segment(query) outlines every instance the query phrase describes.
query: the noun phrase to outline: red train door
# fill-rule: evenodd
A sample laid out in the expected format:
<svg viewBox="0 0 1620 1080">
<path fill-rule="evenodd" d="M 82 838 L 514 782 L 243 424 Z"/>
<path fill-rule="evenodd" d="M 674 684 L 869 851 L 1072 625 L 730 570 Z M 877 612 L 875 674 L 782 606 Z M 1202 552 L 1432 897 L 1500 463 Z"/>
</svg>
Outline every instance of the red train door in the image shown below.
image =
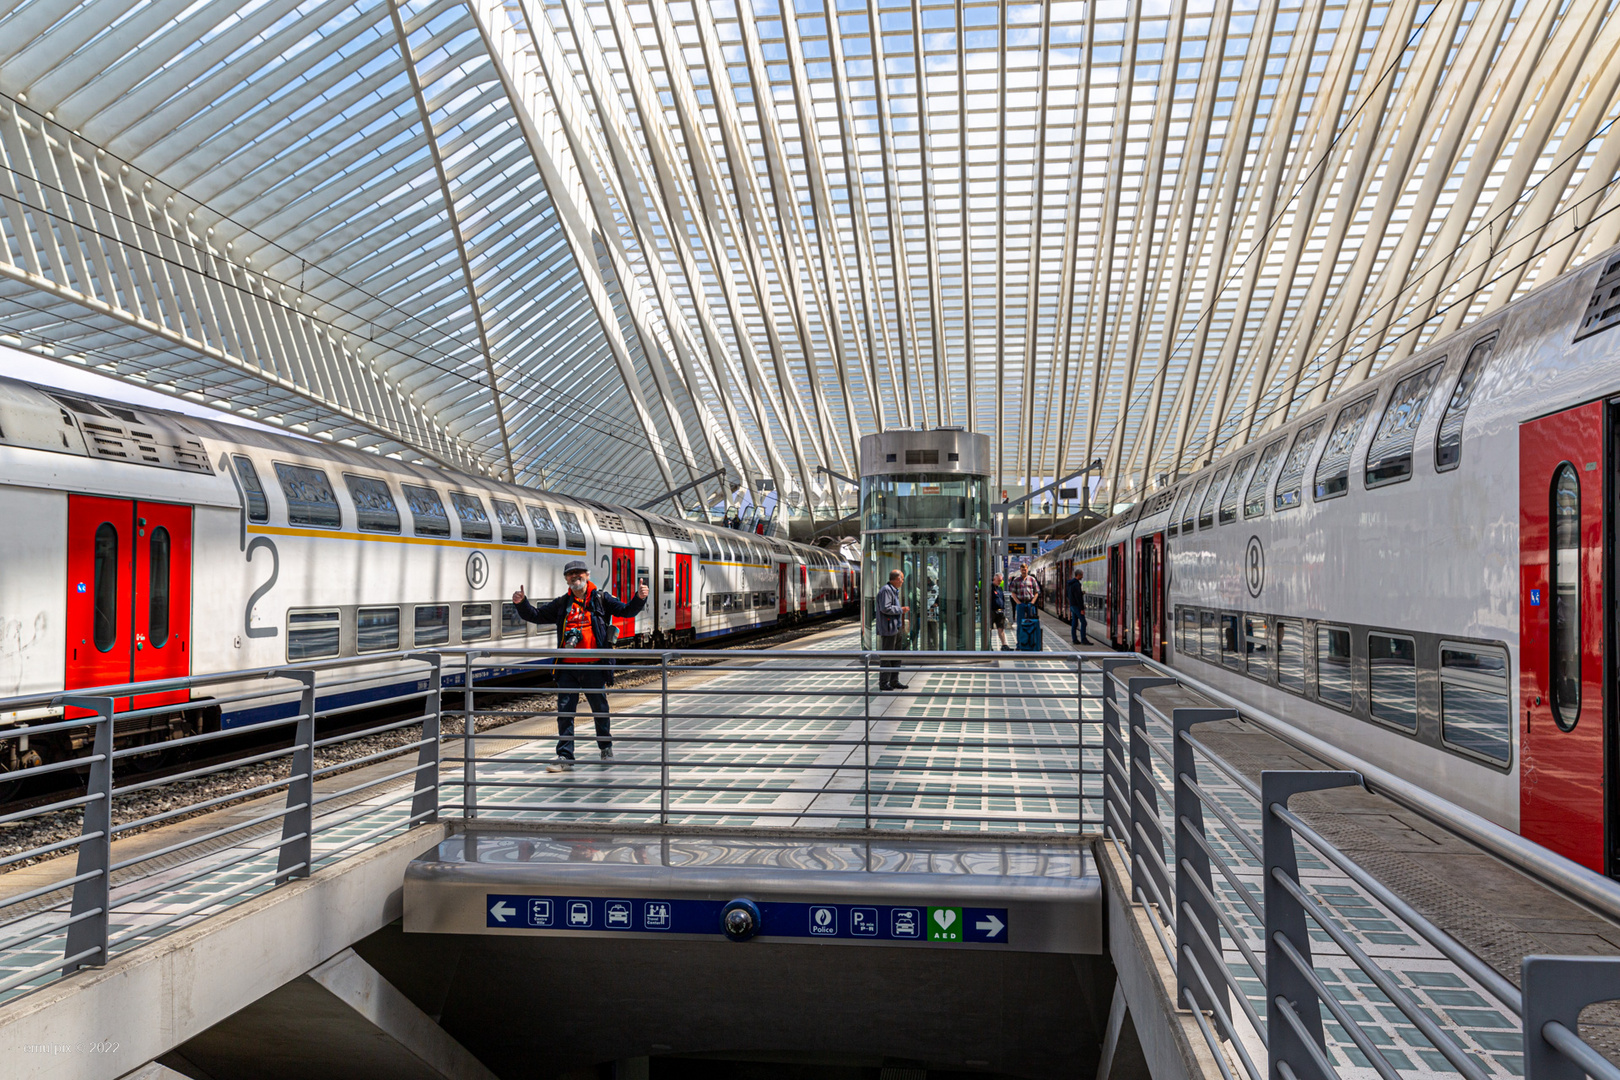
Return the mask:
<svg viewBox="0 0 1620 1080">
<path fill-rule="evenodd" d="M 612 550 L 612 574 L 611 593 L 620 600 L 628 602 L 633 596 L 637 587 L 635 549 L 615 547 Z M 635 618 L 613 618 L 612 622 L 617 627 L 620 641 L 627 641 L 635 635 Z"/>
<path fill-rule="evenodd" d="M 1126 545 L 1121 543 L 1110 546 L 1107 561 L 1107 621 L 1110 640 L 1115 648 L 1130 647 L 1126 610 Z"/>
<path fill-rule="evenodd" d="M 675 599 L 675 630 L 689 630 L 692 626 L 692 603 L 691 590 L 692 558 L 691 554 L 676 554 L 675 559 L 676 578 Z"/>
<path fill-rule="evenodd" d="M 64 688 L 76 689 L 189 675 L 190 589 L 192 518 L 191 507 L 70 494 L 68 529 L 67 649 Z M 138 697 L 136 708 L 187 700 L 186 691 Z M 119 709 L 131 707 L 128 699 L 120 699 Z"/>
<path fill-rule="evenodd" d="M 798 610 L 802 613 L 808 613 L 809 584 L 808 586 L 808 565 L 801 564 L 799 568 L 800 586 L 798 601 Z"/>
<path fill-rule="evenodd" d="M 1164 661 L 1163 562 L 1163 532 L 1137 539 L 1136 587 L 1136 634 L 1139 651 L 1158 661 Z"/>
<path fill-rule="evenodd" d="M 1521 668 L 1520 827 L 1524 836 L 1599 872 L 1605 872 L 1605 780 L 1603 675 L 1604 403 L 1595 402 L 1520 425 Z"/>
<path fill-rule="evenodd" d="M 787 615 L 789 608 L 789 587 L 788 564 L 784 562 L 778 565 L 779 577 L 778 599 L 779 603 L 778 611 L 779 617 Z"/>
</svg>

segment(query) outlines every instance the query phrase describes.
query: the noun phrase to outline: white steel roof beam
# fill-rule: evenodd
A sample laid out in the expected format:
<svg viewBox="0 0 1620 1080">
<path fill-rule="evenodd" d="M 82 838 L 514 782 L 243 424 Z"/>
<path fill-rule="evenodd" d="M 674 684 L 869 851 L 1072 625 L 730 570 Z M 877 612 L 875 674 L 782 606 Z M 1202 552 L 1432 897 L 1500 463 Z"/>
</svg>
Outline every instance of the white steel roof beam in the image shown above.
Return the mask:
<svg viewBox="0 0 1620 1080">
<path fill-rule="evenodd" d="M 482 356 L 487 388 L 499 432 L 507 482 L 516 483 L 517 478 L 494 360 L 473 270 L 468 257 L 467 246 L 450 180 L 447 174 L 429 106 L 423 95 L 422 84 L 416 68 L 416 59 L 396 0 L 388 0 L 389 12 L 397 38 L 398 48 L 421 120 L 422 134 L 428 146 L 444 207 L 445 219 L 454 242 L 465 286 L 465 299 L 474 323 Z"/>
<path fill-rule="evenodd" d="M 654 460 L 659 475 L 669 487 L 678 486 L 666 456 L 663 440 L 644 398 L 628 345 L 598 268 L 590 224 L 583 209 L 577 201 L 579 176 L 564 157 L 559 117 L 544 108 L 534 74 L 519 65 L 524 53 L 523 36 L 500 0 L 466 0 L 490 59 L 506 90 L 510 106 L 561 221 L 568 246 L 622 380 L 627 398 Z"/>
</svg>

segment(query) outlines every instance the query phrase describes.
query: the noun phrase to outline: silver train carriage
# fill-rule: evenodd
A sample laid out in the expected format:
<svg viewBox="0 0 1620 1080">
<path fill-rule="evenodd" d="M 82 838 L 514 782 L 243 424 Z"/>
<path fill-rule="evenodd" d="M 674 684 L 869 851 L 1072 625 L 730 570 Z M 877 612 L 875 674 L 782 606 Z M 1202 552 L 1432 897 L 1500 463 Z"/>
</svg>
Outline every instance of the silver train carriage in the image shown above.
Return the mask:
<svg viewBox="0 0 1620 1080">
<path fill-rule="evenodd" d="M 1081 566 L 1093 604 L 1091 633 L 1121 649 L 1138 649 L 1602 873 L 1620 874 L 1620 793 L 1615 652 L 1615 484 L 1620 468 L 1620 249 L 1571 272 L 1278 425 L 1261 424 L 1247 443 L 1039 558 L 1036 568 L 1050 588 Z"/>
<path fill-rule="evenodd" d="M 519 584 L 537 601 L 563 593 L 562 565 L 578 557 L 592 566 L 595 584 L 623 598 L 648 584 L 649 602 L 636 618 L 618 620 L 621 646 L 678 647 L 834 616 L 857 599 L 856 567 L 842 553 L 564 496 L 449 470 L 422 467 L 311 440 L 0 379 L 0 679 L 0 725 L 27 724 L 61 712 L 11 701 L 77 689 L 433 649 L 555 647 L 555 630 L 521 621 L 509 597 Z M 119 745 L 141 745 L 203 730 L 236 728 L 291 714 L 297 702 L 257 698 L 251 707 L 198 705 L 172 717 L 118 723 Z M 410 694 L 400 673 L 422 671 L 402 662 L 367 663 L 368 682 L 319 703 L 325 709 Z M 66 737 L 0 743 L 0 771 L 38 764 L 82 749 Z M 231 697 L 234 684 L 211 686 L 210 698 Z M 452 666 L 445 684 L 461 684 Z"/>
</svg>

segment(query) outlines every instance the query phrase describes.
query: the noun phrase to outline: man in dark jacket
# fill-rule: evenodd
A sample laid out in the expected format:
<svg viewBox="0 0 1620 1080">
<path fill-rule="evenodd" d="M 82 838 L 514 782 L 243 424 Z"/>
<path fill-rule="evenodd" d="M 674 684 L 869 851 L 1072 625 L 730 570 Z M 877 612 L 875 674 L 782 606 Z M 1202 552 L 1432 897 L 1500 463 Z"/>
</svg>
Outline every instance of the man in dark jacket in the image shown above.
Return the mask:
<svg viewBox="0 0 1620 1080">
<path fill-rule="evenodd" d="M 1071 632 L 1071 641 L 1078 644 L 1083 643 L 1089 644 L 1086 619 L 1082 572 L 1080 568 L 1075 568 L 1071 579 L 1067 584 L 1066 599 L 1070 610 Z"/>
<path fill-rule="evenodd" d="M 643 609 L 648 593 L 647 585 L 641 585 L 628 603 L 597 589 L 590 580 L 588 564 L 576 559 L 563 568 L 569 591 L 538 607 L 529 602 L 521 585 L 513 594 L 513 603 L 522 618 L 537 625 L 554 624 L 560 649 L 608 648 L 611 639 L 609 617 L 632 618 Z M 546 767 L 548 772 L 572 771 L 574 758 L 574 723 L 580 694 L 583 690 L 594 717 L 602 760 L 611 760 L 610 715 L 605 692 L 609 661 L 599 658 L 562 659 L 555 669 L 559 737 L 556 761 Z"/>
<path fill-rule="evenodd" d="M 876 628 L 882 652 L 899 651 L 905 648 L 905 618 L 910 608 L 900 603 L 904 578 L 902 571 L 895 569 L 890 572 L 888 581 L 876 594 Z M 880 661 L 879 691 L 903 690 L 908 687 L 899 681 L 899 659 Z"/>
</svg>

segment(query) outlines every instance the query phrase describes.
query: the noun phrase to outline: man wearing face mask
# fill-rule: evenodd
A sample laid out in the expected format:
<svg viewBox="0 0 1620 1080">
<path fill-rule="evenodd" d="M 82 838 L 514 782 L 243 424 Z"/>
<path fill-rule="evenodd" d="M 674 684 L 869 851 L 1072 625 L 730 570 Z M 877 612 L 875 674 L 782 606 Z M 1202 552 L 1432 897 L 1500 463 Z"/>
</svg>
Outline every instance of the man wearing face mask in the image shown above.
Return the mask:
<svg viewBox="0 0 1620 1080">
<path fill-rule="evenodd" d="M 512 595 L 513 604 L 522 618 L 539 625 L 554 624 L 560 649 L 607 648 L 611 637 L 609 617 L 632 618 L 643 609 L 648 593 L 647 585 L 641 585 L 628 603 L 596 588 L 590 580 L 588 564 L 578 559 L 569 561 L 563 571 L 569 589 L 559 597 L 537 607 L 529 602 L 521 585 Z M 548 772 L 572 772 L 574 759 L 574 724 L 580 693 L 584 693 L 593 714 L 602 760 L 611 760 L 610 715 L 606 696 L 607 662 L 600 658 L 563 659 L 556 668 L 558 727 L 557 760 L 546 767 Z"/>
</svg>

